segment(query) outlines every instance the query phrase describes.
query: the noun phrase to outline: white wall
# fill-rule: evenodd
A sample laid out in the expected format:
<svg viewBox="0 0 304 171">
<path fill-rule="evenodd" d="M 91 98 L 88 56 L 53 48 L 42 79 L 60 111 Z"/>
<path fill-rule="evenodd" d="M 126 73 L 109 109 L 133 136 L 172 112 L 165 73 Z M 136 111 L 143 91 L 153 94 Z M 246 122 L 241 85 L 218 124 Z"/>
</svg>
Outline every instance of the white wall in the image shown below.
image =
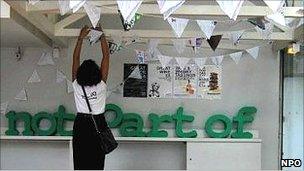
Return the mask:
<svg viewBox="0 0 304 171">
<path fill-rule="evenodd" d="M 278 169 L 278 138 L 279 116 L 279 61 L 275 53 L 271 52 L 271 46 L 261 48 L 259 59 L 255 60 L 246 53 L 237 66 L 230 58 L 223 59 L 223 95 L 221 100 L 173 99 L 153 99 L 131 98 L 124 98 L 114 95 L 108 99 L 108 103 L 116 103 L 120 105 L 125 112 L 135 112 L 139 113 L 146 119 L 149 112 L 162 113 L 173 113 L 180 106 L 184 106 L 185 112 L 195 116 L 194 122 L 185 126 L 189 128 L 201 128 L 207 117 L 217 112 L 224 112 L 231 116 L 235 114 L 240 107 L 247 105 L 252 105 L 257 107 L 258 111 L 254 121 L 248 128 L 258 130 L 262 141 L 262 169 Z M 33 113 L 43 110 L 52 112 L 56 110 L 59 104 L 63 104 L 69 111 L 75 111 L 73 96 L 66 93 L 66 88 L 65 84 L 56 84 L 56 67 L 65 73 L 71 79 L 71 59 L 75 41 L 72 40 L 68 49 L 63 51 L 61 58 L 56 61 L 56 66 L 37 66 L 36 64 L 43 50 L 41 49 L 29 48 L 25 49 L 25 53 L 22 61 L 17 62 L 14 57 L 14 53 L 13 49 L 1 48 L 1 102 L 10 100 L 9 109 L 19 111 L 27 111 Z M 111 56 L 110 71 L 108 86 L 110 87 L 115 85 L 122 81 L 123 75 L 123 62 L 136 62 L 134 57 L 135 53 L 133 48 L 141 49 L 145 49 L 145 45 L 131 45 L 130 48 L 121 50 L 120 52 Z M 81 55 L 85 58 L 93 58 L 100 63 L 101 52 L 98 45 L 91 47 L 86 43 Z M 13 99 L 16 94 L 24 85 L 27 89 L 29 101 L 25 102 L 20 102 Z M 42 83 L 34 84 L 27 84 L 26 81 L 30 76 L 35 67 L 42 78 Z M 178 56 L 173 46 L 161 46 L 160 50 L 164 55 Z M 193 57 L 194 55 L 190 48 L 181 56 Z M 5 118 L 1 115 L 1 127 L 8 125 Z M 214 55 L 207 49 L 203 49 L 203 55 L 209 54 Z M 225 51 L 218 52 L 225 54 Z"/>
</svg>

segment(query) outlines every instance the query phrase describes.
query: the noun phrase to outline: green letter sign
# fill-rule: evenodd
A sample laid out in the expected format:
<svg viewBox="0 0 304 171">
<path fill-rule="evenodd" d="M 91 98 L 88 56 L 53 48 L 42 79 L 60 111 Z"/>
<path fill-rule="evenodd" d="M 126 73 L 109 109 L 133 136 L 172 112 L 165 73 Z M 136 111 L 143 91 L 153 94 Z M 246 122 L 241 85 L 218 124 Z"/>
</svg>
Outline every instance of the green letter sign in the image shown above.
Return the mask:
<svg viewBox="0 0 304 171">
<path fill-rule="evenodd" d="M 228 137 L 230 133 L 232 128 L 232 124 L 230 120 L 227 116 L 223 115 L 214 115 L 210 117 L 209 117 L 205 125 L 205 129 L 208 136 L 212 138 L 224 138 Z M 214 131 L 213 128 L 213 124 L 217 122 L 222 122 L 224 125 L 224 131 L 219 133 Z"/>
<path fill-rule="evenodd" d="M 185 138 L 195 138 L 197 136 L 197 132 L 194 130 L 191 131 L 186 133 L 183 132 L 183 123 L 184 121 L 191 122 L 194 120 L 194 117 L 190 115 L 183 115 L 183 108 L 181 107 L 179 107 L 175 115 L 172 116 L 175 121 L 176 119 L 176 134 L 178 137 Z"/>
</svg>

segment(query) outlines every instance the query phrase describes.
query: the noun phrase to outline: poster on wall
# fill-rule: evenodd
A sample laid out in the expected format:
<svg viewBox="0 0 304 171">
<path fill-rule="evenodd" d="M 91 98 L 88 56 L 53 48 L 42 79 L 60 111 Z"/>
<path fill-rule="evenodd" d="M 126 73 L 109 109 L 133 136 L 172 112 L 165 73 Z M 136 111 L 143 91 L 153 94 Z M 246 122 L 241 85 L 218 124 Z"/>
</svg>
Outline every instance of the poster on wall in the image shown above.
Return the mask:
<svg viewBox="0 0 304 171">
<path fill-rule="evenodd" d="M 221 72 L 222 68 L 214 65 L 206 65 L 200 69 L 198 69 L 198 77 L 197 92 L 197 96 L 198 98 L 209 99 L 219 99 L 221 98 L 222 90 L 222 86 L 221 81 L 222 77 Z"/>
<path fill-rule="evenodd" d="M 171 98 L 172 96 L 172 66 L 166 66 L 164 69 L 161 64 L 157 62 L 152 62 L 154 63 L 149 63 L 148 74 L 148 79 L 149 77 L 148 84 L 148 97 L 151 98 Z"/>
<path fill-rule="evenodd" d="M 146 64 L 124 64 L 124 80 L 123 93 L 123 97 L 147 97 L 147 90 L 148 74 L 147 76 L 148 69 L 148 65 Z M 139 68 L 139 71 L 140 77 L 130 77 L 131 73 L 133 75 L 137 74 L 132 71 Z"/>
<path fill-rule="evenodd" d="M 174 77 L 173 82 L 173 92 L 174 98 L 196 98 L 196 94 L 197 88 L 196 89 L 197 83 L 197 67 L 194 65 L 188 65 L 183 69 L 182 69 L 177 65 L 174 66 L 174 70 L 173 77 Z"/>
</svg>

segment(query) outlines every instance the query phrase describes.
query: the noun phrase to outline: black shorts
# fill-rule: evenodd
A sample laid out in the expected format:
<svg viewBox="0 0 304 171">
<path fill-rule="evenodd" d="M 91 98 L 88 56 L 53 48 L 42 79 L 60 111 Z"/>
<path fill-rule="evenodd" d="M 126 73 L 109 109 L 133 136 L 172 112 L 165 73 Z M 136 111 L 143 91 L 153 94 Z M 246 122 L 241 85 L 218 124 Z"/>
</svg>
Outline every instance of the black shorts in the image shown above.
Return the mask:
<svg viewBox="0 0 304 171">
<path fill-rule="evenodd" d="M 73 129 L 73 154 L 74 170 L 103 170 L 104 168 L 105 153 L 103 151 L 100 145 L 100 140 L 96 132 L 95 126 L 90 114 L 79 113 L 78 112 L 74 122 Z M 99 114 L 97 115 L 93 115 L 99 130 L 102 130 L 108 127 L 105 119 L 104 114 Z"/>
</svg>

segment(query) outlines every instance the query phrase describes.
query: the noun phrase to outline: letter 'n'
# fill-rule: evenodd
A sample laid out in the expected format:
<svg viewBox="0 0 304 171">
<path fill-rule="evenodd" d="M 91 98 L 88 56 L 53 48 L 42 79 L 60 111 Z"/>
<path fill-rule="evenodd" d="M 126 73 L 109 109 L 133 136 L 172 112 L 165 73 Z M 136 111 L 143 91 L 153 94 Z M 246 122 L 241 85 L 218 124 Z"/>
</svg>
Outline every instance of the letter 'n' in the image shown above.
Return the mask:
<svg viewBox="0 0 304 171">
<path fill-rule="evenodd" d="M 31 115 L 29 113 L 25 112 L 20 112 L 16 113 L 15 111 L 10 111 L 5 115 L 8 120 L 8 130 L 4 133 L 7 135 L 19 135 L 19 131 L 16 129 L 17 123 L 17 121 L 22 120 L 24 123 L 24 129 L 22 133 L 22 135 L 26 135 L 28 136 L 33 135 L 33 131 L 31 129 Z"/>
</svg>

